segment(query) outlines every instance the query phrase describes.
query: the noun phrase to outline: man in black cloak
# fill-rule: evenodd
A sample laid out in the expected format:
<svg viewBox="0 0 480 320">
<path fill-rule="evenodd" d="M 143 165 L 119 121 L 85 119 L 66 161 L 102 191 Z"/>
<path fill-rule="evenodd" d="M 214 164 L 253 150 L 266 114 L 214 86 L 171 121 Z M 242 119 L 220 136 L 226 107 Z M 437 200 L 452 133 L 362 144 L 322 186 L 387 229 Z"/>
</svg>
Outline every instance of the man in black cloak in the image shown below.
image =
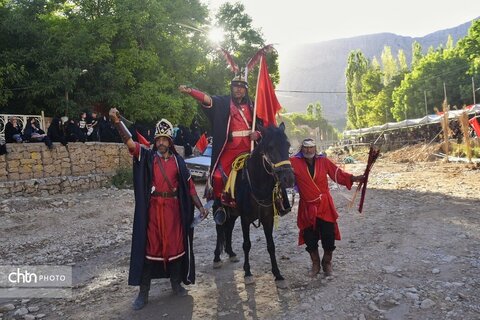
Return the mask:
<svg viewBox="0 0 480 320">
<path fill-rule="evenodd" d="M 133 157 L 133 166 L 135 201 L 135 208 L 128 285 L 140 286 L 139 294 L 133 304 L 133 309 L 138 310 L 144 307 L 148 300 L 151 278 L 170 278 L 172 289 L 176 295 L 185 296 L 188 292 L 181 286 L 181 282 L 187 285 L 195 283 L 195 270 L 193 250 L 193 230 L 192 226 L 194 205 L 198 208 L 203 218 L 207 216 L 208 212 L 203 206 L 196 193 L 193 181 L 183 159 L 175 150 L 172 138 L 173 128 L 168 120 L 163 119 L 157 124 L 153 149 L 148 149 L 133 141 L 129 131 L 120 119 L 120 114 L 114 107 L 109 113 L 111 119 Z"/>
</svg>

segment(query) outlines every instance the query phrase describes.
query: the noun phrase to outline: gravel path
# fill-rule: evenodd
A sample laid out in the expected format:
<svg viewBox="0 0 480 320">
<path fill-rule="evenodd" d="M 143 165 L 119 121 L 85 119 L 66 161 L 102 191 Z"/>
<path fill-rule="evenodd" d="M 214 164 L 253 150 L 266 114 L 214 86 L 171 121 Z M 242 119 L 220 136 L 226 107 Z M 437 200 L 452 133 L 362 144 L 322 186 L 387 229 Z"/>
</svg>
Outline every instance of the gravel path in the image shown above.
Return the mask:
<svg viewBox="0 0 480 320">
<path fill-rule="evenodd" d="M 343 238 L 334 254 L 334 277 L 310 279 L 306 276 L 310 263 L 304 248 L 297 246 L 296 214 L 291 213 L 281 218 L 279 227 L 274 233 L 279 266 L 288 283 L 288 288 L 277 288 L 274 283 L 262 228 L 252 231 L 251 264 L 256 283 L 246 286 L 243 280 L 242 262 L 232 263 L 225 258 L 222 269 L 212 270 L 215 239 L 214 222 L 209 218 L 197 227 L 194 241 L 197 269 L 197 284 L 189 287 L 189 296 L 181 298 L 172 296 L 168 280 L 153 281 L 149 305 L 137 313 L 129 309 L 137 289 L 126 285 L 134 201 L 132 190 L 101 189 L 79 194 L 66 194 L 42 198 L 9 198 L 0 202 L 0 265 L 23 264 L 74 265 L 75 288 L 71 299 L 46 299 L 0 300 L 0 319 L 252 319 L 480 319 L 480 214 L 480 171 L 464 164 L 447 164 L 440 162 L 415 162 L 393 163 L 380 159 L 372 171 L 363 215 L 347 207 L 353 192 L 332 184 L 332 191 L 341 217 L 339 223 Z M 240 227 L 238 223 L 234 231 L 234 249 L 243 262 Z M 347 171 L 360 174 L 366 164 L 359 163 L 346 166 Z M 203 190 L 203 185 L 197 184 L 198 191 Z"/>
</svg>

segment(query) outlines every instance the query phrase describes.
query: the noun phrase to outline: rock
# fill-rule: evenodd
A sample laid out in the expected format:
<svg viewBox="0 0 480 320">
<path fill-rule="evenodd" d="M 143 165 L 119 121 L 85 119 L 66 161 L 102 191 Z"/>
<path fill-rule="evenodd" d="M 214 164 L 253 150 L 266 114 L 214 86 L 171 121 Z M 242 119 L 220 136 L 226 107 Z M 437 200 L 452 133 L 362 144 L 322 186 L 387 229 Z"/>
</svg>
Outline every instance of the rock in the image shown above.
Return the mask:
<svg viewBox="0 0 480 320">
<path fill-rule="evenodd" d="M 27 308 L 29 312 L 38 312 L 40 308 L 37 306 L 32 306 Z"/>
<path fill-rule="evenodd" d="M 394 273 L 397 269 L 396 267 L 392 266 L 385 266 L 381 269 L 383 269 L 385 273 L 389 274 Z"/>
<path fill-rule="evenodd" d="M 35 315 L 29 314 L 25 315 L 24 314 L 24 319 L 27 320 L 34 320 L 36 319 Z"/>
<path fill-rule="evenodd" d="M 21 304 L 26 304 L 30 302 L 30 299 L 22 299 Z"/>
<path fill-rule="evenodd" d="M 37 314 L 36 317 L 37 319 L 41 319 L 45 317 L 47 315 L 43 314 Z"/>
<path fill-rule="evenodd" d="M 419 295 L 411 292 L 408 292 L 404 295 L 408 298 L 415 301 L 419 300 Z"/>
<path fill-rule="evenodd" d="M 374 301 L 370 301 L 368 304 L 368 308 L 373 311 L 379 311 L 379 312 L 381 311 L 376 305 Z"/>
<path fill-rule="evenodd" d="M 322 310 L 329 312 L 327 311 L 333 311 L 335 310 L 333 305 L 331 304 L 327 304 L 322 306 Z"/>
<path fill-rule="evenodd" d="M 23 307 L 18 309 L 14 312 L 14 316 L 23 316 L 27 314 L 29 313 L 27 312 L 29 312 L 27 308 Z"/>
<path fill-rule="evenodd" d="M 0 312 L 6 312 L 10 311 L 15 310 L 15 305 L 13 304 L 7 304 L 0 306 Z"/>
<path fill-rule="evenodd" d="M 428 299 L 423 300 L 421 303 L 420 308 L 425 309 L 427 309 L 433 307 L 435 304 L 435 302 L 430 299 L 426 298 Z"/>
<path fill-rule="evenodd" d="M 63 205 L 63 201 L 55 201 L 50 204 L 55 207 L 59 207 Z"/>
<path fill-rule="evenodd" d="M 358 320 L 366 320 L 366 317 L 363 313 L 359 315 Z"/>
<path fill-rule="evenodd" d="M 440 272 L 441 271 L 437 268 L 433 268 L 435 269 L 432 269 L 432 273 L 435 274 L 439 274 Z"/>
</svg>

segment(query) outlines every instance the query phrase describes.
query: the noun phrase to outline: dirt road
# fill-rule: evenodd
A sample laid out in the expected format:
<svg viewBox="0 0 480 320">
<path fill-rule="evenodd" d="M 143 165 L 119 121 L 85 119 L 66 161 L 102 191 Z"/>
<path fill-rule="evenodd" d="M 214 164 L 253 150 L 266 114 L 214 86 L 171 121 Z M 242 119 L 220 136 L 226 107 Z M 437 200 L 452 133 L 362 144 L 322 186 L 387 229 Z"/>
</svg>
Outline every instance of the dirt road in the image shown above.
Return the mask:
<svg viewBox="0 0 480 320">
<path fill-rule="evenodd" d="M 138 289 L 127 286 L 127 278 L 133 206 L 133 192 L 129 190 L 102 189 L 80 194 L 68 194 L 39 198 L 11 198 L 0 202 L 0 265 L 31 264 L 74 265 L 75 286 L 72 299 L 0 300 L 0 319 L 153 319 L 441 319 L 480 319 L 480 172 L 463 164 L 447 164 L 439 162 L 395 163 L 380 159 L 373 169 L 363 215 L 347 207 L 352 191 L 332 185 L 332 191 L 341 217 L 339 223 L 343 238 L 334 254 L 334 277 L 330 279 L 319 278 L 311 280 L 306 276 L 310 263 L 304 248 L 297 246 L 296 214 L 291 213 L 281 218 L 279 227 L 274 233 L 280 270 L 289 283 L 286 289 L 277 288 L 274 282 L 262 229 L 252 230 L 251 264 L 256 283 L 245 286 L 243 279 L 240 225 L 235 227 L 234 248 L 241 260 L 234 264 L 225 259 L 222 269 L 212 270 L 215 239 L 214 223 L 210 217 L 196 228 L 194 247 L 197 267 L 197 284 L 188 287 L 189 295 L 183 298 L 172 296 L 168 280 L 153 281 L 149 303 L 144 310 L 133 312 L 130 307 Z M 346 166 L 347 172 L 362 173 L 365 164 L 359 163 Z"/>
</svg>

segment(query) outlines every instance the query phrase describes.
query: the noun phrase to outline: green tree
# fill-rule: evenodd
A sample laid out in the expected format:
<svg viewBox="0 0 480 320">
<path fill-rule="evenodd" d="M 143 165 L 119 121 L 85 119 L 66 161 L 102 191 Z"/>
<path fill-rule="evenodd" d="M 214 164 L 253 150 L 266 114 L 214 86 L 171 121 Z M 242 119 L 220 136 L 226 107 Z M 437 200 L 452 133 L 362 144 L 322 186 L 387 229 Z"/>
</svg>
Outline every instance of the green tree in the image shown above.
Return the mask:
<svg viewBox="0 0 480 320">
<path fill-rule="evenodd" d="M 381 57 L 382 64 L 383 78 L 383 84 L 386 86 L 391 82 L 393 78 L 398 72 L 398 66 L 396 61 L 392 54 L 391 49 L 391 47 L 387 46 L 385 46 L 382 52 Z"/>
<path fill-rule="evenodd" d="M 471 26 L 468 32 L 468 35 L 459 41 L 458 46 L 461 56 L 465 58 L 469 63 L 469 67 L 468 74 L 473 77 L 477 88 L 480 83 L 480 19 L 476 19 L 478 20 L 473 21 Z M 473 97 L 469 102 L 473 103 Z M 476 102 L 480 101 L 480 99 L 477 99 Z M 478 96 L 478 90 L 477 92 L 477 98 Z"/>
<path fill-rule="evenodd" d="M 394 106 L 392 110 L 393 116 L 396 120 L 401 120 L 406 118 L 413 118 L 425 116 L 425 99 L 424 94 L 427 93 L 428 107 L 427 113 L 431 113 L 435 107 L 440 109 L 444 98 L 444 82 L 446 86 L 448 103 L 453 106 L 463 106 L 465 102 L 465 97 L 462 93 L 462 86 L 471 82 L 466 72 L 469 68 L 468 61 L 459 54 L 459 50 L 451 49 L 440 49 L 426 55 L 413 69 L 411 73 L 406 74 L 400 85 L 393 92 L 393 96 Z"/>
<path fill-rule="evenodd" d="M 420 62 L 423 56 L 423 50 L 420 44 L 416 41 L 415 40 L 412 44 L 412 62 L 411 64 L 413 69 L 419 62 Z"/>
<path fill-rule="evenodd" d="M 368 66 L 368 61 L 360 50 L 350 52 L 347 60 L 346 77 L 347 103 L 347 129 L 360 128 L 362 124 L 358 121 L 362 116 L 358 114 L 357 101 L 362 98 L 360 97 L 362 90 L 361 77 L 367 72 Z"/>
</svg>

